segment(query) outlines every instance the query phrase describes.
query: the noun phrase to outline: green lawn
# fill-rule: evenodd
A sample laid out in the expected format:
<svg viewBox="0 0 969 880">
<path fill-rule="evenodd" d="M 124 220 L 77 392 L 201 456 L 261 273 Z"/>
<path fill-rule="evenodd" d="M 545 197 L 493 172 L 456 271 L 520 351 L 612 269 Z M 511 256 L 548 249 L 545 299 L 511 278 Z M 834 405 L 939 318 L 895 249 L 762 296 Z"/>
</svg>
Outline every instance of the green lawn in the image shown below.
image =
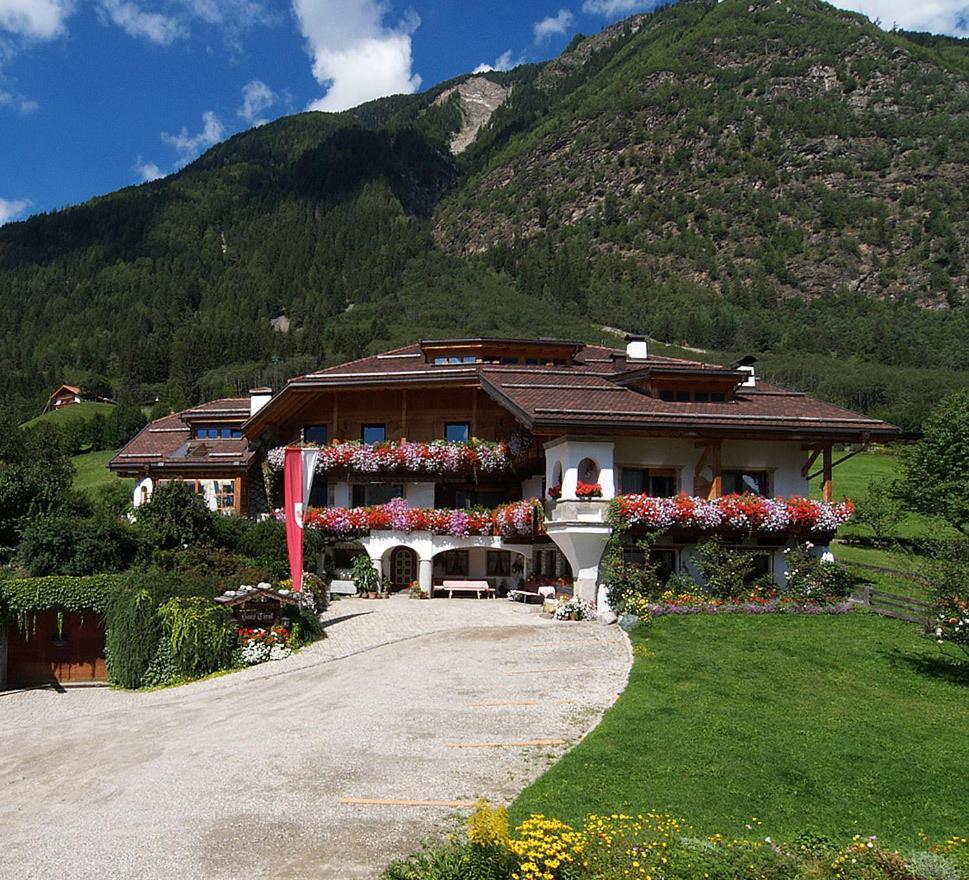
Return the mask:
<svg viewBox="0 0 969 880">
<path fill-rule="evenodd" d="M 854 834 L 876 834 L 894 846 L 916 845 L 920 830 L 934 838 L 965 832 L 969 808 L 965 771 L 969 758 L 969 680 L 954 684 L 938 666 L 938 648 L 910 625 L 860 612 L 838 617 L 755 616 L 665 617 L 632 634 L 636 659 L 628 687 L 591 735 L 521 794 L 511 808 L 515 820 L 535 811 L 574 822 L 590 812 L 669 810 L 687 819 L 698 833 L 742 833 L 751 816 L 763 820 L 762 832 L 789 839 L 804 829 L 848 839 Z M 555 695 L 568 696 L 568 682 L 564 679 Z"/>
<path fill-rule="evenodd" d="M 80 420 L 89 420 L 99 413 L 103 416 L 109 415 L 115 408 L 114 404 L 99 402 L 85 402 L 67 406 L 43 414 L 23 423 L 21 427 L 28 428 L 43 423 L 50 423 L 61 426 Z"/>
<path fill-rule="evenodd" d="M 916 575 L 923 566 L 923 558 L 903 548 L 890 547 L 880 548 L 850 542 L 854 540 L 869 541 L 873 536 L 867 527 L 849 524 L 839 530 L 839 538 L 832 548 L 837 559 L 849 565 L 855 573 L 872 582 L 878 589 L 919 598 L 928 598 L 926 586 L 923 582 L 888 572 L 875 572 L 864 566 L 873 566 Z M 889 452 L 876 453 L 862 453 L 846 461 L 834 470 L 835 497 L 847 496 L 859 504 L 864 504 L 870 482 L 883 479 L 895 479 L 901 477 L 901 467 L 897 457 Z M 899 525 L 894 536 L 904 542 L 922 538 L 950 536 L 957 534 L 950 527 L 918 514 L 907 514 Z M 811 485 L 811 497 L 820 497 L 820 479 L 814 479 Z"/>
<path fill-rule="evenodd" d="M 86 493 L 96 491 L 101 485 L 108 485 L 120 482 L 133 489 L 134 481 L 129 479 L 123 479 L 107 469 L 107 463 L 117 454 L 118 450 L 106 450 L 81 454 L 72 458 L 72 462 L 75 468 L 74 488 Z"/>
<path fill-rule="evenodd" d="M 858 503 L 864 503 L 870 481 L 901 478 L 901 466 L 895 454 L 887 453 L 861 453 L 839 465 L 832 471 L 835 498 L 847 497 Z M 954 530 L 931 519 L 917 514 L 908 514 L 897 528 L 896 538 L 913 539 L 932 535 L 955 534 Z M 839 532 L 846 537 L 854 536 L 871 537 L 871 530 L 860 526 L 847 526 Z M 821 498 L 820 477 L 811 481 L 811 497 Z M 835 451 L 835 460 L 845 453 Z"/>
</svg>

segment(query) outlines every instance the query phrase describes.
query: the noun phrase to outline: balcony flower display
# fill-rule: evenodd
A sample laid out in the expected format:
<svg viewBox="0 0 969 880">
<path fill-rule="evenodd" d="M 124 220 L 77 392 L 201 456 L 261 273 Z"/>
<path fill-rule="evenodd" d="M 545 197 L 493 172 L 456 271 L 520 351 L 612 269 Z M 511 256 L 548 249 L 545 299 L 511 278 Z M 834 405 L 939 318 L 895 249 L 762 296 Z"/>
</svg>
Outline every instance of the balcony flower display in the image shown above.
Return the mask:
<svg viewBox="0 0 969 880">
<path fill-rule="evenodd" d="M 561 496 L 562 488 L 561 483 L 557 483 L 547 488 L 547 494 L 550 499 L 554 500 L 558 500 Z"/>
<path fill-rule="evenodd" d="M 729 495 L 710 500 L 682 495 L 671 498 L 662 498 L 643 495 L 627 495 L 616 498 L 613 508 L 613 518 L 617 524 L 641 527 L 649 531 L 659 532 L 671 529 L 694 529 L 702 532 L 725 531 L 752 532 L 765 534 L 791 532 L 812 534 L 832 532 L 850 520 L 854 513 L 854 505 L 849 499 L 834 504 L 802 498 L 768 498 L 752 495 Z"/>
<path fill-rule="evenodd" d="M 474 438 L 465 442 L 436 441 L 425 443 L 402 440 L 370 444 L 357 441 L 336 441 L 321 447 L 316 466 L 316 474 L 325 474 L 333 471 L 348 470 L 360 473 L 387 473 L 457 475 L 474 473 L 499 474 L 511 470 L 513 457 L 508 444 L 501 442 L 490 442 Z M 266 459 L 273 470 L 282 471 L 285 447 L 279 447 L 269 451 Z"/>
<path fill-rule="evenodd" d="M 358 508 L 310 508 L 304 515 L 304 526 L 332 536 L 345 537 L 357 537 L 381 530 L 393 530 L 405 532 L 428 531 L 434 534 L 459 537 L 476 536 L 531 537 L 535 532 L 538 522 L 536 501 L 524 501 L 507 504 L 490 511 L 459 509 L 409 508 L 402 499 L 396 499 L 383 505 Z"/>
<path fill-rule="evenodd" d="M 602 495 L 602 486 L 598 483 L 587 483 L 580 481 L 577 483 L 575 493 L 577 498 L 582 499 L 600 498 Z"/>
</svg>

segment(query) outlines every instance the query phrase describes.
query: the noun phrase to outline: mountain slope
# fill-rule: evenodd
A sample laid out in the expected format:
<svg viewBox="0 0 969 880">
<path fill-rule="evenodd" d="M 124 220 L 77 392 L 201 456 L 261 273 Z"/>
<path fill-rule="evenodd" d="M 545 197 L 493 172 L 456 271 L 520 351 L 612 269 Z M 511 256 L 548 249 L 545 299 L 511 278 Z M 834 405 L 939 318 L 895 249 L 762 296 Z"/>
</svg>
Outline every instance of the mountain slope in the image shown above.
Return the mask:
<svg viewBox="0 0 969 880">
<path fill-rule="evenodd" d="M 927 400 L 966 382 L 969 191 L 961 170 L 969 157 L 969 50 L 965 41 L 882 32 L 859 17 L 812 0 L 683 0 L 675 6 L 626 20 L 573 43 L 547 64 L 452 80 L 422 94 L 383 98 L 342 114 L 301 113 L 233 137 L 169 178 L 0 229 L 0 402 L 27 413 L 60 381 L 107 377 L 119 400 L 184 403 L 229 393 L 417 337 L 450 333 L 559 334 L 601 341 L 603 324 L 724 352 L 765 351 L 773 378 L 824 391 L 839 402 L 917 425 Z M 290 332 L 277 332 L 269 322 L 285 313 Z"/>
<path fill-rule="evenodd" d="M 608 65 L 585 85 L 551 103 L 542 122 L 511 141 L 440 209 L 436 236 L 448 251 L 466 255 L 550 235 L 556 242 L 579 236 L 591 252 L 623 255 L 649 267 L 653 279 L 687 279 L 723 292 L 734 285 L 767 284 L 783 296 L 809 297 L 843 289 L 883 299 L 906 299 L 932 307 L 961 304 L 967 282 L 969 226 L 964 170 L 969 154 L 969 83 L 959 68 L 899 35 L 882 33 L 862 18 L 819 3 L 728 0 L 719 4 L 682 3 L 643 21 Z"/>
</svg>

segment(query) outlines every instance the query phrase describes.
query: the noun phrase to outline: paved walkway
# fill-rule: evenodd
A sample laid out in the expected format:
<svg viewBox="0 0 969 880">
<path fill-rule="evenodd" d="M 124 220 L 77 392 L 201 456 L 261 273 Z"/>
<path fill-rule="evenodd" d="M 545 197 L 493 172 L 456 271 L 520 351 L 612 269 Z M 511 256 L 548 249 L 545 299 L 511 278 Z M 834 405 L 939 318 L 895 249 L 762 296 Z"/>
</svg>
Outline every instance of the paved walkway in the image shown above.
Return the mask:
<svg viewBox="0 0 969 880">
<path fill-rule="evenodd" d="M 344 798 L 413 801 L 507 801 L 593 725 L 625 684 L 630 660 L 626 637 L 614 627 L 545 621 L 528 608 L 503 601 L 466 599 L 418 601 L 397 597 L 384 601 L 342 600 L 327 614 L 327 639 L 284 661 L 177 688 L 142 695 L 101 688 L 0 694 L 0 878 L 124 878 L 234 880 L 241 877 L 340 880 L 377 877 L 389 859 L 412 850 L 426 835 L 445 828 L 457 810 L 451 807 L 346 804 Z M 512 743 L 553 740 L 563 744 L 517 746 Z"/>
</svg>

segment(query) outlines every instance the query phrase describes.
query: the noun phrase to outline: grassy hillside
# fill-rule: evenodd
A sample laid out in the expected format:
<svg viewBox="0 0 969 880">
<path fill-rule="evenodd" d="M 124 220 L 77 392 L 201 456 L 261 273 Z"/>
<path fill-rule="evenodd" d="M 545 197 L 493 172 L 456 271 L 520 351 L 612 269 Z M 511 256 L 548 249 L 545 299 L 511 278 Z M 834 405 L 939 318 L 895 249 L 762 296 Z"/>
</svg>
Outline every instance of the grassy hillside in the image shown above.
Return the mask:
<svg viewBox="0 0 969 880">
<path fill-rule="evenodd" d="M 133 489 L 135 481 L 122 478 L 107 469 L 107 463 L 117 454 L 118 450 L 106 450 L 87 453 L 75 456 L 71 460 L 75 469 L 74 488 L 86 494 L 94 493 L 101 487 L 107 485 L 123 484 Z"/>
<path fill-rule="evenodd" d="M 105 417 L 115 409 L 115 404 L 97 402 L 83 402 L 47 412 L 23 423 L 21 427 L 30 428 L 40 424 L 51 424 L 61 427 L 75 422 L 91 420 L 97 413 Z"/>
</svg>

